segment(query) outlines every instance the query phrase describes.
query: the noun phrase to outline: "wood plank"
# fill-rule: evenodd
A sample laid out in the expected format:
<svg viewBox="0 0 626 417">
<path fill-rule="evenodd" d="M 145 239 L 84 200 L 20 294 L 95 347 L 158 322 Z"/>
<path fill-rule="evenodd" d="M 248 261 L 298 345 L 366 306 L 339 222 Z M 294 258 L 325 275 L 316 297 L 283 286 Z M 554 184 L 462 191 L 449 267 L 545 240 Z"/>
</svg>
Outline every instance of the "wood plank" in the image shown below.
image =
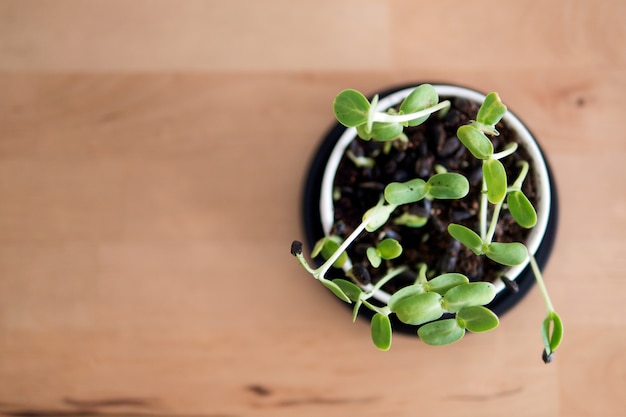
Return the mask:
<svg viewBox="0 0 626 417">
<path fill-rule="evenodd" d="M 624 341 L 626 292 L 620 261 L 626 257 L 626 199 L 623 195 L 626 151 L 622 125 L 626 98 L 625 3 L 619 0 L 550 2 L 481 0 L 464 4 L 445 0 L 430 4 L 402 0 L 293 2 L 146 1 L 43 1 L 36 3 L 0 0 L 0 416 L 36 415 L 281 416 L 481 415 L 622 416 L 626 403 L 620 389 L 625 383 Z M 308 276 L 288 253 L 290 241 L 303 238 L 300 216 L 301 186 L 313 153 L 332 121 L 332 99 L 341 88 L 357 88 L 369 93 L 395 85 L 430 80 L 460 83 L 484 91 L 498 91 L 508 106 L 526 121 L 547 153 L 556 177 L 561 208 L 558 238 L 544 277 L 566 326 L 565 341 L 550 367 L 541 363 L 539 326 L 544 308 L 537 288 L 505 317 L 496 331 L 441 349 L 425 347 L 413 337 L 397 334 L 390 352 L 380 353 L 371 345 L 366 321 L 350 322 L 350 312 Z M 498 53 L 476 53 L 475 46 L 485 39 Z"/>
</svg>

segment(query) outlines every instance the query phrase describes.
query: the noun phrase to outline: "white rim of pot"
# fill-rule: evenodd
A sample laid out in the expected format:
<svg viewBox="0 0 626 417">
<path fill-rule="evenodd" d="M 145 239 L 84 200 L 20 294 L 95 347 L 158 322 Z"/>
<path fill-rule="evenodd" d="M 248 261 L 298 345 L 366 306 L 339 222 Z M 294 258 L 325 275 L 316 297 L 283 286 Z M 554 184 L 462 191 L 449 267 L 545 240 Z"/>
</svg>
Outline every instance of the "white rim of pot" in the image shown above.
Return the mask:
<svg viewBox="0 0 626 417">
<path fill-rule="evenodd" d="M 503 122 L 512 130 L 516 132 L 519 141 L 519 145 L 525 148 L 529 154 L 531 168 L 530 173 L 534 178 L 537 189 L 536 198 L 537 224 L 530 230 L 526 245 L 530 253 L 534 255 L 537 251 L 545 235 L 548 223 L 551 203 L 551 191 L 548 170 L 545 160 L 534 137 L 516 115 L 509 110 L 503 118 Z M 336 172 L 340 162 L 349 144 L 357 137 L 355 128 L 347 128 L 338 140 L 332 151 L 325 167 L 321 185 L 320 204 L 320 211 L 322 227 L 325 235 L 329 235 L 334 222 L 333 186 Z M 440 96 L 460 97 L 480 103 L 486 98 L 484 94 L 464 87 L 442 84 L 432 84 Z M 377 109 L 383 111 L 400 103 L 415 87 L 410 87 L 395 92 L 380 99 L 378 103 Z M 528 259 L 523 264 L 507 268 L 502 274 L 514 282 L 528 264 Z M 387 304 L 391 295 L 385 291 L 379 290 L 373 297 Z M 501 278 L 497 278 L 494 282 L 498 294 L 505 289 L 505 285 Z M 348 260 L 343 268 L 347 272 L 352 266 Z M 366 290 L 372 287 L 370 285 L 363 288 Z"/>
</svg>

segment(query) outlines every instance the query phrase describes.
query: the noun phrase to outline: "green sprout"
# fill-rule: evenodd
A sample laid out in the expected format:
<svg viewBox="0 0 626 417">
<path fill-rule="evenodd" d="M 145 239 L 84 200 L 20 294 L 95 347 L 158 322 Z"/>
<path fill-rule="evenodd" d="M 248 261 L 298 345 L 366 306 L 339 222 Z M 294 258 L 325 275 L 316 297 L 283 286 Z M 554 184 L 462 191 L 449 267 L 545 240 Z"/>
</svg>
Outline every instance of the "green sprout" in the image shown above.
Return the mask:
<svg viewBox="0 0 626 417">
<path fill-rule="evenodd" d="M 397 225 L 402 225 L 413 228 L 418 228 L 422 227 L 427 223 L 428 219 L 427 217 L 420 216 L 416 214 L 413 214 L 409 212 L 405 212 L 397 217 L 393 219 L 393 223 Z"/>
<path fill-rule="evenodd" d="M 393 212 L 399 207 L 425 200 L 446 199 L 461 199 L 469 193 L 469 181 L 461 174 L 439 169 L 428 179 L 415 178 L 404 182 L 393 182 L 386 185 L 378 203 L 363 215 L 361 222 L 345 240 L 335 235 L 324 237 L 317 242 L 311 254 L 312 259 L 319 255 L 325 260 L 318 268 L 312 268 L 305 259 L 300 242 L 293 242 L 291 252 L 311 275 L 343 301 L 354 304 L 353 321 L 363 306 L 372 311 L 371 338 L 377 349 L 389 350 L 392 338 L 391 314 L 404 323 L 418 326 L 417 335 L 425 343 L 431 345 L 447 345 L 459 340 L 468 332 L 485 332 L 498 327 L 499 318 L 486 307 L 496 296 L 495 286 L 488 282 L 470 282 L 466 276 L 459 273 L 447 273 L 428 278 L 426 265 L 419 265 L 415 282 L 394 292 L 386 305 L 380 306 L 369 301 L 371 297 L 392 279 L 410 270 L 408 266 L 392 268 L 374 284 L 370 284 L 367 269 L 362 265 L 353 265 L 346 274 L 346 279 L 329 279 L 325 277 L 331 267 L 340 268 L 351 263 L 346 251 L 363 233 L 373 233 L 389 222 Z M 517 151 L 517 144 L 510 144 L 497 153 L 489 136 L 499 135 L 496 125 L 508 111 L 496 92 L 486 96 L 477 113 L 475 120 L 458 128 L 457 137 L 467 150 L 482 163 L 482 181 L 478 230 L 454 223 L 447 225 L 448 234 L 478 256 L 484 256 L 501 265 L 514 266 L 529 262 L 546 305 L 546 317 L 542 323 L 543 361 L 549 363 L 562 339 L 563 325 L 551 302 L 535 258 L 521 242 L 499 242 L 494 240 L 497 225 L 503 209 L 508 210 L 515 222 L 525 229 L 533 228 L 537 222 L 537 214 L 531 202 L 521 189 L 529 170 L 529 162 L 521 161 L 519 174 L 510 186 L 502 160 Z M 450 101 L 440 101 L 436 90 L 429 83 L 416 87 L 397 108 L 383 112 L 377 111 L 378 95 L 370 101 L 357 90 L 344 90 L 336 96 L 333 106 L 336 118 L 343 125 L 356 128 L 357 134 L 363 140 L 406 143 L 404 128 L 416 126 L 426 121 L 429 115 L 449 108 Z M 375 269 L 385 260 L 396 259 L 404 250 L 400 241 L 388 237 L 366 250 L 367 259 Z M 429 219 L 407 211 L 392 219 L 393 223 L 416 227 L 422 227 Z M 372 167 L 375 160 L 349 153 L 349 157 L 357 166 Z M 451 317 L 441 319 L 446 314 Z"/>
<path fill-rule="evenodd" d="M 429 115 L 450 106 L 450 101 L 439 102 L 438 95 L 434 88 L 427 83 L 414 89 L 404 100 L 396 114 L 385 112 L 378 112 L 376 108 L 378 101 L 378 96 L 374 97 L 371 104 L 363 94 L 355 90 L 348 89 L 341 92 L 335 98 L 333 108 L 337 120 L 346 127 L 355 127 L 359 137 L 365 140 L 389 141 L 400 137 L 405 126 L 416 126 L 424 122 Z"/>
<path fill-rule="evenodd" d="M 354 154 L 351 150 L 346 151 L 346 156 L 356 165 L 354 166 L 365 168 L 373 168 L 375 165 L 375 161 L 373 158 L 362 156 L 358 156 Z"/>
<path fill-rule="evenodd" d="M 383 240 L 374 247 L 369 247 L 366 252 L 367 257 L 374 268 L 378 268 L 383 260 L 388 260 L 397 258 L 402 252 L 402 247 L 396 239 L 388 238 Z"/>
</svg>

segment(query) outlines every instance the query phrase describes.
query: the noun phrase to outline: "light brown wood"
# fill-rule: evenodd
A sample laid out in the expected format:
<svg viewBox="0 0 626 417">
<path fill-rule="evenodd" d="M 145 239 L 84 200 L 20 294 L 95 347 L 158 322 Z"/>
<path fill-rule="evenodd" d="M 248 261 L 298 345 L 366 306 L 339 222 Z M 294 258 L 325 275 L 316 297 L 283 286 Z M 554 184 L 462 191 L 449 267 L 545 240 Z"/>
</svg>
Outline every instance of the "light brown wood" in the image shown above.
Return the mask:
<svg viewBox="0 0 626 417">
<path fill-rule="evenodd" d="M 626 253 L 626 141 L 623 131 L 626 102 L 626 4 L 622 1 L 416 1 L 412 0 L 222 1 L 0 1 L 0 416 L 80 412 L 172 416 L 485 416 L 622 416 L 626 407 L 626 283 L 622 266 Z M 332 120 L 331 100 L 341 88 L 375 89 L 427 80 L 455 82 L 482 90 L 496 90 L 537 135 L 555 171 L 561 208 L 558 239 L 545 278 L 566 326 L 565 341 L 550 367 L 540 362 L 542 301 L 536 288 L 491 332 L 442 349 L 427 348 L 412 337 L 397 336 L 390 352 L 378 352 L 370 343 L 367 322 L 350 323 L 349 312 L 302 271 L 288 251 L 291 240 L 303 237 L 299 217 L 301 186 L 312 154 Z"/>
</svg>

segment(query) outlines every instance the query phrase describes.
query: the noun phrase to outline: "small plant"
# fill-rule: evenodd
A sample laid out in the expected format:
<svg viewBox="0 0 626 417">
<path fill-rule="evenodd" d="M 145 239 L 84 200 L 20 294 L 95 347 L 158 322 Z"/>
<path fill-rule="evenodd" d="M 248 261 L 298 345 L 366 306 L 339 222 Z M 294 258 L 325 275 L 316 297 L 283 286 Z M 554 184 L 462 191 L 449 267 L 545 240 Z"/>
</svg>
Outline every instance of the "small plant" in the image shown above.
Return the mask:
<svg viewBox="0 0 626 417">
<path fill-rule="evenodd" d="M 371 285 L 368 269 L 359 264 L 351 265 L 344 278 L 330 280 L 326 276 L 331 267 L 340 268 L 349 261 L 346 249 L 356 241 L 362 233 L 375 233 L 390 220 L 393 212 L 399 207 L 423 200 L 460 199 L 468 194 L 470 183 L 466 177 L 439 167 L 437 173 L 426 179 L 416 178 L 403 182 L 393 182 L 386 185 L 378 203 L 363 214 L 361 224 L 346 238 L 335 235 L 322 238 L 312 250 L 311 257 L 322 256 L 325 260 L 318 268 L 311 267 L 302 253 L 302 243 L 293 241 L 291 252 L 311 275 L 343 301 L 354 304 L 353 321 L 362 307 L 372 310 L 371 336 L 375 346 L 382 350 L 390 349 L 392 339 L 391 315 L 395 314 L 402 323 L 420 326 L 417 331 L 419 338 L 428 345 L 446 345 L 460 340 L 466 332 L 486 332 L 498 326 L 499 318 L 486 307 L 496 296 L 495 286 L 488 282 L 472 282 L 463 274 L 451 272 L 428 278 L 426 264 L 390 268 L 384 277 Z M 457 137 L 467 150 L 482 163 L 482 184 L 477 231 L 455 222 L 447 225 L 447 233 L 478 256 L 485 256 L 501 265 L 510 266 L 520 265 L 528 260 L 545 302 L 547 313 L 542 325 L 543 361 L 549 363 L 561 340 L 563 331 L 561 320 L 552 305 L 537 263 L 524 244 L 517 242 L 496 242 L 494 236 L 502 210 L 506 208 L 517 223 L 524 228 L 533 228 L 538 220 L 532 204 L 522 190 L 522 185 L 529 171 L 529 163 L 523 160 L 519 165 L 519 173 L 510 185 L 502 160 L 516 152 L 517 144 L 513 143 L 496 152 L 489 137 L 499 135 L 496 126 L 508 110 L 495 92 L 486 96 L 473 121 L 458 127 Z M 448 111 L 450 101 L 440 101 L 435 88 L 427 83 L 414 89 L 397 108 L 383 112 L 377 111 L 378 95 L 370 102 L 361 92 L 345 89 L 334 99 L 334 112 L 338 121 L 346 127 L 354 127 L 360 139 L 385 142 L 385 146 L 402 146 L 407 140 L 403 129 L 421 124 L 433 113 Z M 381 239 L 378 244 L 367 248 L 367 258 L 374 269 L 384 261 L 398 257 L 404 251 L 401 242 L 381 232 Z M 393 293 L 386 305 L 381 306 L 369 301 L 387 282 L 410 270 L 417 270 L 414 282 Z M 391 221 L 410 227 L 422 227 L 428 219 L 405 211 Z M 348 156 L 356 166 L 371 167 L 374 161 L 364 156 L 356 156 L 349 151 Z M 441 319 L 445 312 L 451 314 L 451 318 Z"/>
</svg>

